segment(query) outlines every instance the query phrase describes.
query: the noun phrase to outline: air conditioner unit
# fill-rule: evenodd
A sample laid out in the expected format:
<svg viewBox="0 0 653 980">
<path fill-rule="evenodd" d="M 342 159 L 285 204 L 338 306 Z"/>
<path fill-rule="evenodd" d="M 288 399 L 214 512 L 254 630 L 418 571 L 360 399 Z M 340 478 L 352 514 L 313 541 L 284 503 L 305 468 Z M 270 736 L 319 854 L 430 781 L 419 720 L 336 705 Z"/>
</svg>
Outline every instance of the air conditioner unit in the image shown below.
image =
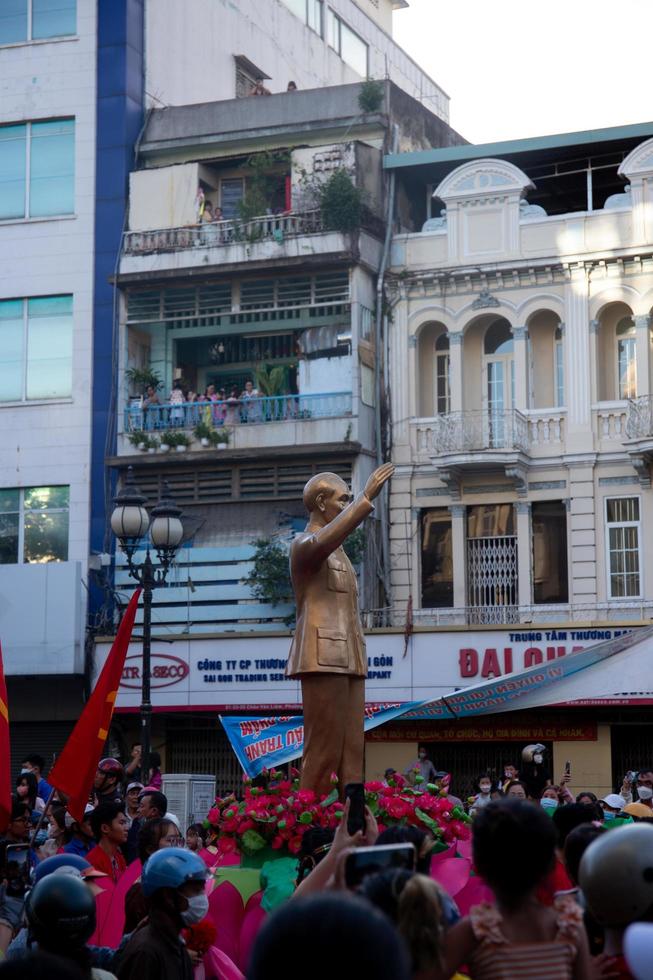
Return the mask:
<svg viewBox="0 0 653 980">
<path fill-rule="evenodd" d="M 216 790 L 216 781 L 214 776 L 208 775 L 184 774 L 164 774 L 162 778 L 162 790 L 168 801 L 168 810 L 178 818 L 182 835 L 190 824 L 204 821 L 215 800 Z"/>
</svg>

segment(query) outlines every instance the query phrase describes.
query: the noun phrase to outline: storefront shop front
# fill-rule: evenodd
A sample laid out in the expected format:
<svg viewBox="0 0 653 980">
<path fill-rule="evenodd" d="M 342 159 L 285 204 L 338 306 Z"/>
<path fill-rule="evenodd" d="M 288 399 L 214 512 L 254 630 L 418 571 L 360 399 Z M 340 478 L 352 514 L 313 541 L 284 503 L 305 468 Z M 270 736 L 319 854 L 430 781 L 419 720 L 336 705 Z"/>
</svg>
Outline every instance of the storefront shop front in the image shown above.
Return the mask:
<svg viewBox="0 0 653 980">
<path fill-rule="evenodd" d="M 469 794 L 474 777 L 487 769 L 499 771 L 505 762 L 518 763 L 522 746 L 539 740 L 550 748 L 553 778 L 559 778 L 567 761 L 572 763 L 572 789 L 607 792 L 621 775 L 624 760 L 631 769 L 649 763 L 645 738 L 638 729 L 653 717 L 653 693 L 646 691 L 606 691 L 589 702 L 582 699 L 583 681 L 578 679 L 578 696 L 558 705 L 552 691 L 550 705 L 467 720 L 396 720 L 366 734 L 366 778 L 380 778 L 387 767 L 403 770 L 415 759 L 418 742 L 428 743 L 436 767 L 452 771 L 459 796 Z M 154 709 L 153 746 L 163 754 L 167 771 L 216 771 L 219 789 L 230 790 L 241 775 L 218 719 L 219 714 L 270 714 L 302 712 L 299 685 L 284 676 L 290 634 L 254 636 L 250 633 L 230 637 L 172 638 L 166 642 L 153 642 L 151 682 Z M 585 648 L 632 631 L 625 624 L 602 628 L 586 628 L 442 630 L 417 630 L 407 638 L 400 631 L 374 631 L 367 634 L 368 669 L 367 702 L 420 702 L 569 656 Z M 113 734 L 122 752 L 137 738 L 141 680 L 141 644 L 130 646 L 119 693 Z M 101 669 L 111 644 L 102 640 L 96 647 L 96 670 Z M 646 679 L 647 646 L 636 654 L 642 658 L 642 686 L 653 687 Z M 632 755 L 628 749 L 628 729 L 634 734 Z"/>
</svg>

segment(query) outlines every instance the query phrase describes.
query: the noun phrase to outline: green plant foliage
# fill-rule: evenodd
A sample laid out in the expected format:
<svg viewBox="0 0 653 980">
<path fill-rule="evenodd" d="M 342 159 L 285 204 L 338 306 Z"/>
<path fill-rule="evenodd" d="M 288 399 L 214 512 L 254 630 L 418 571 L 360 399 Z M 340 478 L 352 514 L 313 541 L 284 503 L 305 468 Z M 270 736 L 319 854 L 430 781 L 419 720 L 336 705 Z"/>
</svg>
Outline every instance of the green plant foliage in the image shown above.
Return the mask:
<svg viewBox="0 0 653 980">
<path fill-rule="evenodd" d="M 189 446 L 191 443 L 191 439 L 186 433 L 176 430 L 168 430 L 161 434 L 161 443 L 173 447 L 180 445 Z"/>
<path fill-rule="evenodd" d="M 293 601 L 293 591 L 290 577 L 289 558 L 286 550 L 279 542 L 268 539 L 258 539 L 253 543 L 256 549 L 253 561 L 253 568 L 249 575 L 243 580 L 243 584 L 248 585 L 251 589 L 254 596 L 262 601 L 275 606 Z M 287 617 L 284 621 L 287 625 L 293 624 L 295 619 L 294 611 L 291 616 Z"/>
<path fill-rule="evenodd" d="M 373 113 L 378 111 L 383 105 L 384 92 L 383 83 L 379 80 L 368 78 L 361 84 L 361 88 L 358 99 L 358 103 L 359 107 L 363 113 Z"/>
<path fill-rule="evenodd" d="M 362 562 L 364 555 L 366 543 L 366 533 L 363 526 L 358 526 L 348 537 L 345 541 L 343 546 L 344 550 L 352 564 L 356 566 Z"/>
<path fill-rule="evenodd" d="M 197 439 L 207 439 L 211 440 L 212 436 L 215 431 L 213 426 L 204 421 L 197 423 L 194 429 L 194 434 Z"/>
<path fill-rule="evenodd" d="M 327 230 L 333 230 L 343 232 L 350 232 L 359 228 L 362 220 L 363 202 L 363 196 L 361 190 L 355 185 L 346 169 L 338 168 L 330 176 L 317 190 L 320 208 L 324 225 Z"/>
<path fill-rule="evenodd" d="M 252 571 L 242 582 L 250 587 L 255 597 L 274 606 L 294 602 L 290 571 L 288 551 L 277 541 L 266 539 L 258 539 L 254 542 L 255 550 Z M 359 565 L 363 559 L 366 540 L 364 528 L 359 527 L 347 538 L 343 547 L 353 566 Z M 283 621 L 288 625 L 294 624 L 295 612 Z"/>
<path fill-rule="evenodd" d="M 272 397 L 288 393 L 289 384 L 288 379 L 288 366 L 280 365 L 271 368 L 267 365 L 256 365 L 255 374 L 255 383 L 256 387 L 261 394 L 267 397 Z"/>
<path fill-rule="evenodd" d="M 149 368 L 130 368 L 125 371 L 125 375 L 129 383 L 135 388 L 141 388 L 145 389 L 150 386 L 157 390 L 162 385 L 162 380 L 159 373 Z"/>
</svg>

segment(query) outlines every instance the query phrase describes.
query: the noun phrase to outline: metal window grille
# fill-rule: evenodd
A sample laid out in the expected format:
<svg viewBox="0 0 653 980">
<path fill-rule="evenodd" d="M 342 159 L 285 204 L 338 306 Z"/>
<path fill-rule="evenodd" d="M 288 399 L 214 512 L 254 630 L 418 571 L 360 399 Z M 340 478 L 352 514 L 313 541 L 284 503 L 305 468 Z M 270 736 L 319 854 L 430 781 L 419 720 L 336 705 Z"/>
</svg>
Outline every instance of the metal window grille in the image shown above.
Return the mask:
<svg viewBox="0 0 653 980">
<path fill-rule="evenodd" d="M 167 726 L 166 771 L 190 773 L 216 774 L 216 793 L 221 796 L 233 791 L 239 792 L 242 786 L 242 770 L 223 730 L 217 718 L 210 719 L 194 718 L 192 728 L 186 720 L 170 721 Z"/>
<path fill-rule="evenodd" d="M 468 604 L 470 608 L 470 623 L 509 623 L 518 621 L 518 583 L 517 540 L 515 536 L 469 538 L 467 546 L 468 576 Z"/>
</svg>

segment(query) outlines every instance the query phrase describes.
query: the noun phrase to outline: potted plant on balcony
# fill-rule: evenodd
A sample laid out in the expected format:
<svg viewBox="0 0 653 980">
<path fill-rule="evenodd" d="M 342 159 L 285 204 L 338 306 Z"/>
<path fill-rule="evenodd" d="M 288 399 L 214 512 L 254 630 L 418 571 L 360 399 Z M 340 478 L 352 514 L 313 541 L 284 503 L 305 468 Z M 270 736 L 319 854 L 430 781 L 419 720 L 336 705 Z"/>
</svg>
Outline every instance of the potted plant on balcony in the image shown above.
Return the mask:
<svg viewBox="0 0 653 980">
<path fill-rule="evenodd" d="M 221 427 L 223 428 L 213 430 L 211 438 L 211 442 L 215 445 L 218 450 L 225 450 L 227 447 L 230 439 L 231 431 L 228 427 Z"/>
<path fill-rule="evenodd" d="M 191 438 L 185 433 L 181 431 L 175 431 L 170 434 L 175 438 L 172 444 L 177 452 L 186 452 L 191 443 Z"/>
<path fill-rule="evenodd" d="M 213 426 L 205 421 L 202 421 L 197 424 L 194 429 L 194 434 L 204 448 L 215 444 L 214 438 L 216 431 Z"/>
<path fill-rule="evenodd" d="M 141 429 L 132 431 L 128 435 L 128 439 L 132 446 L 143 452 L 148 450 L 149 436 Z"/>
<path fill-rule="evenodd" d="M 161 452 L 166 453 L 170 450 L 170 448 L 176 445 L 176 433 L 171 430 L 165 430 L 160 437 L 159 449 Z"/>
</svg>

